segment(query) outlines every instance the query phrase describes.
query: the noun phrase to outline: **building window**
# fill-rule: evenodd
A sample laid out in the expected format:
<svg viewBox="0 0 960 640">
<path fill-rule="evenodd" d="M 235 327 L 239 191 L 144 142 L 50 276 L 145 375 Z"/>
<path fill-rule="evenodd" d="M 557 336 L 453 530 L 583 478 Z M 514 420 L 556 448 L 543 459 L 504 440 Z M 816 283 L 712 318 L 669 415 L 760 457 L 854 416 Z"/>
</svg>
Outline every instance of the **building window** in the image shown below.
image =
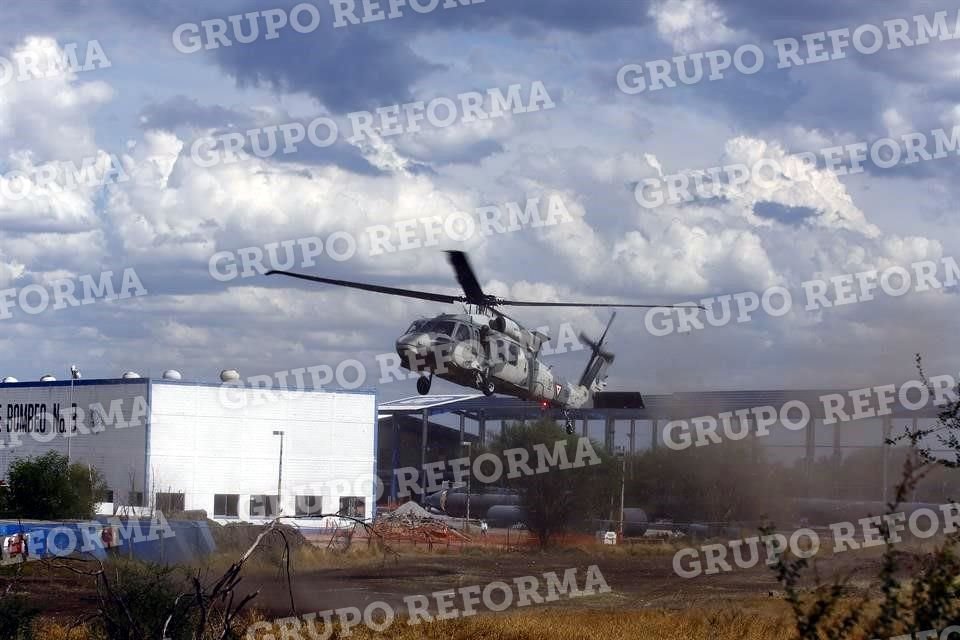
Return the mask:
<svg viewBox="0 0 960 640">
<path fill-rule="evenodd" d="M 137 491 L 130 491 L 128 494 L 128 505 L 133 506 L 142 507 L 144 502 L 143 492 Z"/>
<path fill-rule="evenodd" d="M 322 496 L 312 496 L 298 495 L 296 498 L 296 516 L 306 517 L 310 516 L 314 516 L 322 514 Z"/>
<path fill-rule="evenodd" d="M 239 494 L 215 494 L 214 499 L 214 517 L 238 517 Z"/>
<path fill-rule="evenodd" d="M 185 494 L 181 493 L 156 493 L 156 509 L 165 513 L 182 513 L 185 509 Z"/>
<path fill-rule="evenodd" d="M 100 503 L 114 503 L 114 494 L 113 490 L 109 489 L 105 489 L 98 494 L 97 499 Z"/>
<path fill-rule="evenodd" d="M 338 514 L 359 519 L 365 518 L 365 499 L 361 497 L 340 497 L 340 509 Z"/>
<path fill-rule="evenodd" d="M 278 497 L 274 495 L 250 495 L 250 508 L 249 512 L 251 517 L 261 517 L 270 518 L 278 516 Z"/>
</svg>

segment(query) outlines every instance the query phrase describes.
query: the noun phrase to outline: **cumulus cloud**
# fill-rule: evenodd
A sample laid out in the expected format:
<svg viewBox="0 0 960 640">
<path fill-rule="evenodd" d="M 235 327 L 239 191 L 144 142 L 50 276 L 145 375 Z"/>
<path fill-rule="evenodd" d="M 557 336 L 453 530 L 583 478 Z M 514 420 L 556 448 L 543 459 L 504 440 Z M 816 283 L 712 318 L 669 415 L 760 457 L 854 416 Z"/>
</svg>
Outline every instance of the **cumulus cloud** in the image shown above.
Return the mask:
<svg viewBox="0 0 960 640">
<path fill-rule="evenodd" d="M 5 352 L 43 369 L 68 355 L 112 375 L 130 368 L 157 373 L 173 365 L 196 377 L 212 377 L 225 365 L 252 374 L 358 358 L 372 367 L 411 319 L 453 308 L 260 276 L 223 282 L 210 277 L 209 260 L 215 253 L 346 231 L 358 239 L 358 255 L 345 263 L 324 255 L 303 270 L 351 279 L 451 293 L 459 291 L 441 249 L 467 248 L 487 292 L 514 298 L 674 303 L 779 285 L 796 291 L 802 281 L 947 256 L 956 235 L 955 188 L 945 179 L 933 190 L 911 175 L 842 177 L 814 169 L 801 181 L 789 155 L 919 126 L 960 122 L 956 104 L 941 90 L 927 109 L 915 97 L 933 89 L 923 76 L 864 71 L 871 61 L 854 60 L 689 87 L 629 100 L 615 92 L 616 66 L 670 48 L 677 52 L 785 35 L 783 9 L 746 1 L 664 0 L 652 3 L 503 2 L 259 45 L 172 58 L 172 71 L 146 83 L 132 77 L 145 63 L 136 56 L 169 55 L 171 24 L 241 11 L 236 2 L 200 9 L 180 3 L 143 4 L 100 1 L 84 6 L 122 24 L 102 27 L 106 38 L 134 23 L 147 35 L 107 77 L 72 75 L 0 86 L 0 125 L 5 181 L 13 169 L 34 176 L 31 197 L 0 203 L 0 287 L 136 264 L 150 296 L 5 321 Z M 799 306 L 785 316 L 657 339 L 645 331 L 643 312 L 625 312 L 609 337 L 618 357 L 611 379 L 615 387 L 655 391 L 751 386 L 855 384 L 902 357 L 909 368 L 913 350 L 933 350 L 942 362 L 953 356 L 934 339 L 956 312 L 955 293 L 930 292 L 812 313 Z M 190 160 L 190 144 L 199 137 L 324 115 L 339 119 L 347 111 L 491 86 L 542 78 L 563 100 L 550 112 L 469 124 L 205 167 Z M 560 196 L 571 218 L 562 224 L 371 256 L 367 229 L 501 203 Z M 785 170 L 703 199 L 649 210 L 639 207 L 632 191 L 638 181 L 692 168 L 775 159 Z M 36 173 L 51 162 L 82 157 L 121 164 L 130 179 L 57 192 L 36 186 Z M 825 2 L 822 16 L 792 24 L 788 30 L 844 26 L 876 15 L 866 4 Z M 517 310 L 517 317 L 532 325 L 570 321 L 593 335 L 601 328 L 605 313 L 591 310 Z M 934 231 L 889 224 L 895 214 L 911 221 L 919 191 L 940 216 Z M 581 356 L 557 359 L 557 371 L 576 376 L 584 365 Z M 484 51 L 484 63 L 461 67 L 456 61 L 465 48 Z M 51 40 L 20 39 L 14 50 L 32 50 Z M 408 383 L 382 390 L 386 397 L 411 393 Z M 212 74 L 223 74 L 222 85 L 204 86 Z M 885 197 L 869 197 L 880 184 Z"/>
<path fill-rule="evenodd" d="M 58 62 L 65 54 L 64 47 L 51 37 L 26 37 L 3 56 L 10 66 L 11 75 L 0 87 L 0 144 L 17 151 L 29 151 L 37 162 L 56 160 L 77 160 L 96 152 L 93 130 L 89 126 L 89 114 L 112 99 L 114 89 L 100 80 L 81 81 L 82 74 Z M 34 61 L 37 72 L 31 71 L 32 65 L 23 67 L 22 62 L 25 58 Z M 76 53 L 79 64 L 84 64 L 86 52 Z"/>
<path fill-rule="evenodd" d="M 654 21 L 660 37 L 672 45 L 675 51 L 682 53 L 702 50 L 736 41 L 744 36 L 727 26 L 725 13 L 719 5 L 709 0 L 656 0 L 650 5 L 649 14 Z"/>
</svg>

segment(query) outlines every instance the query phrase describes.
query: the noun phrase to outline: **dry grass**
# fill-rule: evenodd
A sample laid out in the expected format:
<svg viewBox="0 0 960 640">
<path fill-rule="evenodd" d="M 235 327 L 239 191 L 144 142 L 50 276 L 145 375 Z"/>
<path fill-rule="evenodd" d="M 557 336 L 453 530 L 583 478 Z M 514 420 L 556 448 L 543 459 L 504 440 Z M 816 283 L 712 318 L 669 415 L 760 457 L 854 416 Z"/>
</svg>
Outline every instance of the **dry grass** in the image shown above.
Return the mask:
<svg viewBox="0 0 960 640">
<path fill-rule="evenodd" d="M 68 622 L 60 620 L 41 619 L 34 623 L 33 630 L 35 640 L 106 640 L 103 636 L 93 633 L 89 625 L 81 625 L 74 627 Z M 264 618 L 256 612 L 245 612 L 234 626 L 235 630 L 239 637 L 244 637 L 243 633 L 247 627 Z M 212 635 L 204 636 L 204 640 L 215 640 L 216 636 Z"/>
<path fill-rule="evenodd" d="M 384 563 L 384 552 L 375 545 L 368 546 L 365 542 L 353 546 L 347 551 L 332 551 L 311 545 L 295 546 L 291 548 L 291 567 L 294 572 L 304 573 L 321 570 L 373 566 Z M 276 573 L 284 557 L 277 549 L 253 554 L 244 567 L 244 576 L 272 575 Z M 224 572 L 235 562 L 243 550 L 228 548 L 196 560 L 190 566 L 194 569 L 206 570 L 215 574 Z"/>
<path fill-rule="evenodd" d="M 741 609 L 731 607 L 720 609 L 673 611 L 571 610 L 549 609 L 499 615 L 485 615 L 412 626 L 401 620 L 382 633 L 374 633 L 362 626 L 353 629 L 349 637 L 359 640 L 385 639 L 390 640 L 463 640 L 480 638 L 494 640 L 576 640 L 617 639 L 672 640 L 676 638 L 687 640 L 785 640 L 792 637 L 790 622 L 786 614 L 763 613 L 747 613 Z M 36 625 L 37 638 L 41 640 L 98 640 L 85 629 L 76 629 L 67 637 L 67 625 L 49 621 L 42 621 Z M 330 640 L 348 637 L 335 632 Z M 311 637 L 305 628 L 300 636 L 305 639 Z"/>
<path fill-rule="evenodd" d="M 351 637 L 360 640 L 383 638 L 390 640 L 417 640 L 422 638 L 441 640 L 491 639 L 496 640 L 552 640 L 641 639 L 648 640 L 682 638 L 686 640 L 785 640 L 791 637 L 789 622 L 785 615 L 749 614 L 731 608 L 705 611 L 676 611 L 570 610 L 548 609 L 501 615 L 486 615 L 411 626 L 400 620 L 382 634 L 376 634 L 365 628 L 354 629 Z"/>
</svg>

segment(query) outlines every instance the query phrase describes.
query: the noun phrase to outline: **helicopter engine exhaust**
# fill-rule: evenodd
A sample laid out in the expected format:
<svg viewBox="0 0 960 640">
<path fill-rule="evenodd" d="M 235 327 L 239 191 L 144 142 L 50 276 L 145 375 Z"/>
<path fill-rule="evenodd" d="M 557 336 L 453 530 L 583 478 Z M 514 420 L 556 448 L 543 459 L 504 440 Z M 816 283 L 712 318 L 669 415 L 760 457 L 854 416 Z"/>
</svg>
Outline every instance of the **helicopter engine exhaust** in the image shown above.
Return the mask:
<svg viewBox="0 0 960 640">
<path fill-rule="evenodd" d="M 514 321 L 502 315 L 496 315 L 490 322 L 490 326 L 493 330 L 506 335 L 514 339 L 522 342 L 525 340 L 524 329 Z"/>
</svg>

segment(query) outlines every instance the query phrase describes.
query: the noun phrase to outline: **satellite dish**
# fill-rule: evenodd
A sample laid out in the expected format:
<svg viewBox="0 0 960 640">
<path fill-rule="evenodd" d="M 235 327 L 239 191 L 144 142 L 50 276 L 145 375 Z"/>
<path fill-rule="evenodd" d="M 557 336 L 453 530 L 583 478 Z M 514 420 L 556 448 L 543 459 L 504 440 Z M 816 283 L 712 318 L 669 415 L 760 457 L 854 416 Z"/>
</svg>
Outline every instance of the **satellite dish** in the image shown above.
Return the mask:
<svg viewBox="0 0 960 640">
<path fill-rule="evenodd" d="M 162 377 L 163 379 L 168 380 L 178 381 L 182 380 L 182 375 L 178 370 L 170 369 L 163 372 Z"/>
<path fill-rule="evenodd" d="M 142 377 L 137 373 L 132 371 L 127 371 L 122 374 L 122 379 L 138 379 Z"/>
<path fill-rule="evenodd" d="M 12 376 L 7 376 L 2 379 L 3 384 L 4 383 L 14 383 L 18 382 L 18 379 Z"/>
<path fill-rule="evenodd" d="M 222 382 L 235 382 L 240 380 L 240 375 L 238 371 L 232 369 L 220 371 L 220 378 Z"/>
<path fill-rule="evenodd" d="M 56 378 L 52 375 L 48 374 L 43 376 L 40 379 L 41 382 L 49 382 L 56 381 Z"/>
</svg>

